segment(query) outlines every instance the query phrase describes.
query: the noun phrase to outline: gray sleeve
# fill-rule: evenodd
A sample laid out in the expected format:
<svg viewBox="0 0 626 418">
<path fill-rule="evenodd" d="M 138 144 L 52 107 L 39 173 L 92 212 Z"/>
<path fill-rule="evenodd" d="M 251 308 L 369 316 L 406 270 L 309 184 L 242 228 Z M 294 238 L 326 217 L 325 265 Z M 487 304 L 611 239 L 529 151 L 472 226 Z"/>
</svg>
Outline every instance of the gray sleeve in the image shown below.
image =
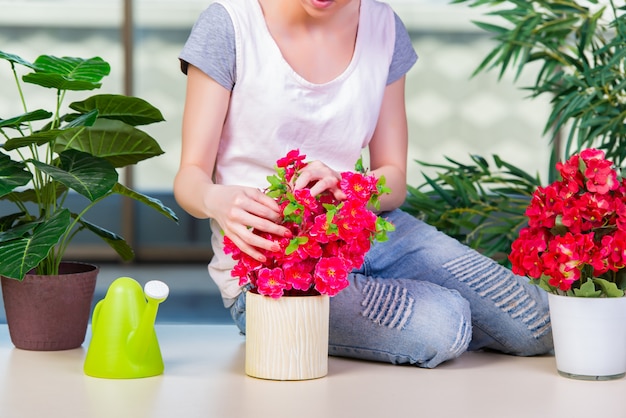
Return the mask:
<svg viewBox="0 0 626 418">
<path fill-rule="evenodd" d="M 417 55 L 412 45 L 410 37 L 406 28 L 398 15 L 394 13 L 395 17 L 395 30 L 396 34 L 394 51 L 387 81 L 387 85 L 391 84 L 399 79 L 409 71 L 418 59 Z"/>
<path fill-rule="evenodd" d="M 229 14 L 223 6 L 217 3 L 212 3 L 203 11 L 195 23 L 179 57 L 182 72 L 186 74 L 189 63 L 200 69 L 225 88 L 232 91 L 236 80 L 235 45 L 235 37 L 233 24 Z"/>
</svg>

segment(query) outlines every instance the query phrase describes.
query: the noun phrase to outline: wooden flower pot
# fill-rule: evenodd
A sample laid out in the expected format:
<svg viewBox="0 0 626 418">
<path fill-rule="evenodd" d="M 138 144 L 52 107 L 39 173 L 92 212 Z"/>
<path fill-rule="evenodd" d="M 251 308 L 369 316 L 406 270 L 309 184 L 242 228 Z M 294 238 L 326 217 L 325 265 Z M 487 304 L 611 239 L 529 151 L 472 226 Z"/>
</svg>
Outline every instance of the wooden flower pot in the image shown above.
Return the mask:
<svg viewBox="0 0 626 418">
<path fill-rule="evenodd" d="M 303 380 L 319 378 L 327 375 L 328 369 L 329 307 L 329 297 L 325 295 L 309 296 L 286 296 L 276 299 L 248 291 L 246 295 L 246 335 L 245 370 L 247 375 L 258 378 L 276 380 Z"/>
</svg>

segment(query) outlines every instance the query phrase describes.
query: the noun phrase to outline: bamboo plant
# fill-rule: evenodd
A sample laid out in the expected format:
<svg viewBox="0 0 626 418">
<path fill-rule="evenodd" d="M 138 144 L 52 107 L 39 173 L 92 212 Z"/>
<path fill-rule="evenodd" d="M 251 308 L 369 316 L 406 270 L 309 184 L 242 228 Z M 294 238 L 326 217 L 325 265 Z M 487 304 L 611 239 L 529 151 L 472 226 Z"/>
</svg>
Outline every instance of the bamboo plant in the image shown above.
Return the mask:
<svg viewBox="0 0 626 418">
<path fill-rule="evenodd" d="M 583 1 L 565 0 L 453 0 L 453 3 L 467 3 L 472 7 L 487 7 L 486 15 L 491 17 L 490 22 L 473 22 L 479 27 L 492 35 L 495 45 L 474 72 L 478 73 L 498 69 L 500 77 L 512 70 L 517 78 L 530 64 L 539 64 L 539 69 L 533 84 L 522 88 L 530 92 L 530 99 L 542 95 L 548 95 L 551 100 L 551 111 L 546 120 L 545 131 L 553 138 L 560 134 L 566 139 L 554 157 L 561 158 L 591 147 L 602 149 L 618 166 L 623 167 L 626 161 L 626 5 L 612 0 L 587 0 Z M 550 161 L 550 168 L 554 167 L 554 161 Z"/>
<path fill-rule="evenodd" d="M 552 148 L 552 159 L 548 162 L 549 182 L 556 180 L 555 162 L 584 149 L 595 147 L 605 151 L 607 157 L 623 169 L 626 165 L 626 5 L 613 0 L 452 0 L 455 4 L 463 3 L 485 10 L 485 20 L 473 23 L 493 37 L 494 46 L 473 73 L 497 71 L 499 78 L 512 71 L 516 83 L 523 71 L 537 71 L 533 84 L 519 87 L 529 93 L 529 100 L 547 94 L 551 101 L 551 112 L 546 115 L 545 132 L 551 140 L 546 146 Z M 415 188 L 410 186 L 406 206 L 412 213 L 471 246 L 491 254 L 510 253 L 510 245 L 520 227 L 530 191 L 541 183 L 539 179 L 518 170 L 512 162 L 505 162 L 496 157 L 495 169 L 481 157 L 472 157 L 472 163 L 463 164 L 450 160 L 451 165 L 436 166 L 438 173 Z M 526 202 L 520 202 L 516 197 L 526 196 Z M 509 174 L 517 178 L 511 184 Z"/>
</svg>

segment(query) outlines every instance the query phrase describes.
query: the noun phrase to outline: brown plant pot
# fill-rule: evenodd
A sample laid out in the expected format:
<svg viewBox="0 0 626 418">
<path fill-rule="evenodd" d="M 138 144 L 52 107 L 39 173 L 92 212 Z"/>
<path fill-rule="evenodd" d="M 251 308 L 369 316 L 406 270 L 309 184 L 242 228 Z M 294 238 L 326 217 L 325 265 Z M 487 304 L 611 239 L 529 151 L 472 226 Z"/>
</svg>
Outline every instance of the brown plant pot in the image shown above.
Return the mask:
<svg viewBox="0 0 626 418">
<path fill-rule="evenodd" d="M 60 274 L 51 276 L 27 274 L 23 281 L 1 277 L 3 297 L 10 336 L 15 347 L 26 350 L 45 351 L 65 350 L 79 347 L 84 343 L 99 268 L 94 265 L 82 263 L 63 262 L 60 267 Z"/>
</svg>

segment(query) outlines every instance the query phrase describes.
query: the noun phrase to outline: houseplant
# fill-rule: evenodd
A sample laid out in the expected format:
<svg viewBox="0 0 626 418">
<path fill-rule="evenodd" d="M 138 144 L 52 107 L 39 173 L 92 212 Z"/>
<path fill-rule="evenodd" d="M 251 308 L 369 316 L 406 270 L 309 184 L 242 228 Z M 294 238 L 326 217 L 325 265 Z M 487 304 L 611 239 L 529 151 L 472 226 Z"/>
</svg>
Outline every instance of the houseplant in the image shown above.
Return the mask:
<svg viewBox="0 0 626 418">
<path fill-rule="evenodd" d="M 615 1 L 540 0 L 536 1 L 510 0 L 452 0 L 453 4 L 467 4 L 485 11 L 485 20 L 474 24 L 492 36 L 494 46 L 475 70 L 474 74 L 496 71 L 501 79 L 507 73 L 515 74 L 515 81 L 522 72 L 536 71 L 535 83 L 519 87 L 528 93 L 529 101 L 545 94 L 551 99 L 551 112 L 546 117 L 545 132 L 549 134 L 552 158 L 548 163 L 548 181 L 556 180 L 558 174 L 555 169 L 557 161 L 584 149 L 594 147 L 602 150 L 621 168 L 626 162 L 626 69 L 624 63 L 626 56 L 626 19 L 625 6 L 618 7 Z M 484 159 L 472 157 L 470 164 L 456 164 L 439 167 L 437 175 L 414 188 L 409 188 L 407 203 L 412 213 L 475 248 L 485 249 L 489 254 L 508 253 L 512 239 L 498 239 L 492 226 L 503 227 L 501 212 L 519 219 L 525 208 L 517 199 L 502 201 L 499 189 L 506 188 L 505 196 L 528 196 L 528 175 L 498 184 L 493 182 L 492 168 L 486 164 Z M 515 161 L 505 162 L 496 160 L 496 170 L 507 165 L 515 167 Z M 453 179 L 458 174 L 470 176 Z M 494 172 L 508 177 L 507 169 L 504 173 Z M 487 229 L 487 236 L 481 235 Z M 498 210 L 490 210 L 497 205 Z"/>
<path fill-rule="evenodd" d="M 423 175 L 425 180 L 422 184 L 415 186 L 407 185 L 408 193 L 402 209 L 470 247 L 479 251 L 510 268 L 508 257 L 512 243 L 518 235 L 519 231 L 526 223 L 524 212 L 529 199 L 536 187 L 542 185 L 539 176 L 533 176 L 496 155 L 492 155 L 493 163 L 479 155 L 471 155 L 471 161 L 466 164 L 446 157 L 448 164 L 435 164 L 419 162 L 423 166 L 437 169 L 435 176 Z"/>
<path fill-rule="evenodd" d="M 533 64 L 538 69 L 534 84 L 521 87 L 530 93 L 530 99 L 547 94 L 551 100 L 551 112 L 546 121 L 545 132 L 552 132 L 552 139 L 562 136 L 566 138 L 564 144 L 556 143 L 555 157 L 549 168 L 563 155 L 567 156 L 593 146 L 601 150 L 620 167 L 626 162 L 626 149 L 623 145 L 626 138 L 626 70 L 624 63 L 626 56 L 626 5 L 617 6 L 615 0 L 540 0 L 531 2 L 518 0 L 453 0 L 453 3 L 469 3 L 471 7 L 484 6 L 489 8 L 487 14 L 493 20 L 474 23 L 492 35 L 496 45 L 476 69 L 475 73 L 499 68 L 500 78 L 508 71 L 514 71 L 516 77 Z"/>
<path fill-rule="evenodd" d="M 517 80 L 522 71 L 537 70 L 534 84 L 522 87 L 531 99 L 547 94 L 551 100 L 551 112 L 546 118 L 545 132 L 550 134 L 552 158 L 549 164 L 549 182 L 559 178 L 556 161 L 590 148 L 601 150 L 620 168 L 626 164 L 626 66 L 626 6 L 618 6 L 616 1 L 532 0 L 453 0 L 452 3 L 466 3 L 473 7 L 484 7 L 489 21 L 475 24 L 493 36 L 494 46 L 475 70 L 475 74 L 499 69 L 499 78 L 511 71 Z M 507 171 L 513 164 L 496 159 L 496 169 L 505 168 L 504 193 L 498 191 L 503 188 L 493 181 L 491 169 L 481 157 L 473 157 L 473 166 L 453 162 L 453 166 L 441 166 L 435 178 L 426 177 L 425 184 L 409 189 L 406 206 L 413 213 L 472 246 L 491 255 L 511 253 L 512 240 L 496 236 L 507 224 L 515 228 L 508 237 L 516 237 L 524 223 L 512 223 L 527 211 L 516 197 L 528 197 L 529 176 L 523 175 L 511 182 Z M 570 289 L 556 292 L 580 296 L 598 294 L 603 297 L 571 297 L 549 292 L 550 305 L 557 358 L 557 367 L 562 374 L 572 377 L 599 379 L 621 377 L 626 369 L 622 361 L 626 350 L 626 333 L 621 332 L 626 319 L 622 314 L 610 313 L 603 319 L 597 320 L 601 310 L 624 304 L 622 274 L 620 270 L 591 280 L 575 281 Z M 608 359 L 609 367 L 603 369 L 585 368 L 580 370 L 579 365 L 589 365 L 589 359 Z M 603 329 L 619 339 L 607 344 L 591 333 Z M 563 327 L 570 329 L 578 340 L 559 342 Z M 576 305 L 572 313 L 563 314 L 555 313 L 558 304 Z M 570 356 L 564 353 L 564 348 L 583 347 L 586 353 Z M 602 354 L 595 352 L 596 348 L 618 347 L 615 354 Z M 545 277 L 535 281 L 549 290 L 550 279 Z M 589 331 L 582 331 L 583 323 L 594 317 Z M 520 255 L 514 252 L 511 262 L 519 262 Z M 571 368 L 565 359 L 573 359 Z"/>
<path fill-rule="evenodd" d="M 307 163 L 297 149 L 277 161 L 276 175 L 268 177 L 269 183 L 266 193 L 275 199 L 282 209 L 283 217 L 282 224 L 290 229 L 292 237 L 286 238 L 256 231 L 259 235 L 279 243 L 281 250 L 274 252 L 265 251 L 266 261 L 261 262 L 240 251 L 228 237 L 224 237 L 225 251 L 237 261 L 231 275 L 239 278 L 241 286 L 249 286 L 246 296 L 246 373 L 252 376 L 280 380 L 297 380 L 321 377 L 327 374 L 329 299 L 348 286 L 347 277 L 351 270 L 362 265 L 365 254 L 374 240 L 385 241 L 387 232 L 393 230 L 393 225 L 373 212 L 371 208 L 377 208 L 380 194 L 388 191 L 384 179 L 365 174 L 360 161 L 355 172 L 343 172 L 339 187 L 347 197 L 340 202 L 328 191 L 313 197 L 308 188 L 293 190 L 293 184 Z"/>
<path fill-rule="evenodd" d="M 22 113 L 12 117 L 0 119 L 0 133 L 5 141 L 0 145 L 0 200 L 13 204 L 16 212 L 0 216 L 0 271 L 6 308 L 17 304 L 28 309 L 30 305 L 37 305 L 37 301 L 15 302 L 7 293 L 31 273 L 45 281 L 46 277 L 63 273 L 66 267 L 63 257 L 69 243 L 80 230 L 90 231 L 104 240 L 125 260 L 133 258 L 133 251 L 122 237 L 89 221 L 85 217 L 90 208 L 112 195 L 120 195 L 136 200 L 153 208 L 171 220 L 177 220 L 176 215 L 159 201 L 132 190 L 119 183 L 117 170 L 163 153 L 157 142 L 135 126 L 162 121 L 163 117 L 158 110 L 142 99 L 120 95 L 94 95 L 70 104 L 68 110 L 64 105 L 65 97 L 77 91 L 88 91 L 100 88 L 102 79 L 111 72 L 109 64 L 97 56 L 89 59 L 41 55 L 32 63 L 18 56 L 0 51 L 0 59 L 10 66 L 16 86 Z M 22 82 L 51 90 L 52 110 L 29 110 Z M 78 193 L 84 197 L 84 206 L 76 212 L 65 206 L 69 193 Z M 96 278 L 92 284 L 86 284 L 82 294 L 91 301 Z M 59 305 L 66 297 L 53 298 L 49 294 L 42 296 Z M 15 330 L 11 322 L 11 314 L 7 311 L 7 318 L 13 340 Z M 68 268 L 74 273 L 81 271 L 81 266 L 74 265 Z M 27 292 L 26 297 L 34 298 L 33 293 Z M 21 69 L 27 71 L 20 80 Z M 85 329 L 88 320 L 82 319 Z"/>
<path fill-rule="evenodd" d="M 626 160 L 626 89 L 626 19 L 625 6 L 618 7 L 615 1 L 540 0 L 531 2 L 519 0 L 452 0 L 486 9 L 487 22 L 475 22 L 477 26 L 493 36 L 494 46 L 476 69 L 475 74 L 499 69 L 499 78 L 512 71 L 516 80 L 523 71 L 537 71 L 534 84 L 522 87 L 532 99 L 542 95 L 550 96 L 551 110 L 546 119 L 545 130 L 551 140 L 552 158 L 549 164 L 549 181 L 555 181 L 560 176 L 556 161 L 594 147 L 606 154 L 596 160 L 612 159 L 616 167 L 624 167 Z M 467 165 L 454 162 L 452 166 L 441 166 L 436 176 L 417 188 L 410 188 L 406 205 L 413 213 L 472 246 L 493 256 L 498 253 L 508 254 L 515 243 L 510 259 L 519 275 L 536 268 L 538 248 L 527 242 L 526 249 L 520 248 L 525 240 L 532 240 L 527 229 L 516 237 L 525 222 L 517 222 L 527 209 L 516 197 L 528 198 L 529 177 L 525 174 L 516 179 L 509 177 L 508 168 L 514 166 L 496 158 L 496 169 L 506 168 L 504 173 L 497 172 L 497 183 L 485 159 L 473 157 L 473 164 Z M 561 274 L 539 276 L 534 282 L 548 290 L 558 371 L 565 376 L 589 379 L 606 379 L 622 377 L 626 368 L 626 329 L 626 317 L 621 311 L 625 302 L 623 272 L 619 269 L 612 271 L 607 258 L 604 273 L 589 266 L 568 270 L 574 266 L 580 266 L 580 259 L 561 264 L 569 276 Z M 562 247 L 577 250 L 572 253 L 582 255 L 580 245 L 590 245 L 589 234 L 586 242 Z M 603 331 L 615 338 L 610 343 L 594 333 Z M 497 237 L 506 225 L 513 227 L 511 233 Z M 560 313 L 563 305 L 573 305 L 568 313 Z M 620 186 L 613 194 L 622 194 L 624 186 Z M 590 198 L 590 193 L 580 192 L 584 199 Z M 611 233 L 603 229 L 607 241 Z M 596 269 L 601 264 L 595 257 Z M 571 280 L 579 275 L 583 280 Z M 581 348 L 571 353 L 569 348 Z M 602 350 L 615 349 L 610 354 Z M 561 224 L 554 231 L 563 230 Z"/>
<path fill-rule="evenodd" d="M 626 372 L 626 299 L 623 294 L 626 287 L 626 179 L 620 178 L 612 162 L 606 159 L 604 151 L 596 149 L 586 149 L 556 166 L 561 178 L 547 186 L 536 189 L 527 208 L 528 226 L 521 230 L 519 236 L 513 243 L 509 257 L 514 273 L 530 277 L 532 281 L 548 292 L 558 370 L 563 374 L 572 377 L 598 379 L 622 377 Z"/>
</svg>

